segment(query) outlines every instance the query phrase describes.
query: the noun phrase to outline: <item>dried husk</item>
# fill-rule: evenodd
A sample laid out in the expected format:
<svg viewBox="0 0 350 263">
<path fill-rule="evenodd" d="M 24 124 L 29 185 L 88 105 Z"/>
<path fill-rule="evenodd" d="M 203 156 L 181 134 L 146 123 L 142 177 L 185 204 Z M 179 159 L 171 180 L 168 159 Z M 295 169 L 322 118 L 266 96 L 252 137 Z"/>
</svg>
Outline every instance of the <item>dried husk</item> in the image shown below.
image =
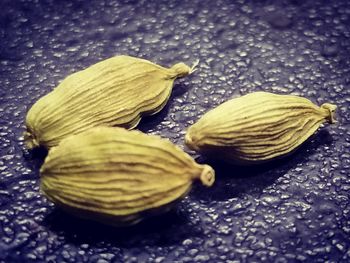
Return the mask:
<svg viewBox="0 0 350 263">
<path fill-rule="evenodd" d="M 81 217 L 90 219 L 117 226 L 131 225 L 137 223 L 148 216 L 168 211 L 174 204 L 188 193 L 191 188 L 193 181 L 199 180 L 203 185 L 210 186 L 214 183 L 214 171 L 210 166 L 197 164 L 191 157 L 169 141 L 153 135 L 147 135 L 138 131 L 128 131 L 122 128 L 98 127 L 63 140 L 60 145 L 51 149 L 41 169 L 41 189 L 50 200 L 67 211 Z"/>
<path fill-rule="evenodd" d="M 190 74 L 194 70 L 183 63 L 176 64 L 170 68 L 165 68 L 146 60 L 128 56 L 117 56 L 102 61 L 67 77 L 51 92 L 37 101 L 28 112 L 26 119 L 27 130 L 24 135 L 26 144 L 29 149 L 39 146 L 49 148 L 58 145 L 61 140 L 73 134 L 77 134 L 96 126 L 116 126 L 131 129 L 137 125 L 143 116 L 152 115 L 158 112 L 164 107 L 170 96 L 175 79 Z"/>
<path fill-rule="evenodd" d="M 265 92 L 255 92 L 244 96 L 230 100 L 209 111 L 188 129 L 185 140 L 188 147 L 196 151 L 217 159 L 221 159 L 237 164 L 251 164 L 264 162 L 275 158 L 280 157 L 292 152 L 306 140 L 325 122 L 334 123 L 334 112 L 337 106 L 327 103 L 324 104 L 319 107 L 306 98 L 290 95 L 281 95 Z"/>
</svg>

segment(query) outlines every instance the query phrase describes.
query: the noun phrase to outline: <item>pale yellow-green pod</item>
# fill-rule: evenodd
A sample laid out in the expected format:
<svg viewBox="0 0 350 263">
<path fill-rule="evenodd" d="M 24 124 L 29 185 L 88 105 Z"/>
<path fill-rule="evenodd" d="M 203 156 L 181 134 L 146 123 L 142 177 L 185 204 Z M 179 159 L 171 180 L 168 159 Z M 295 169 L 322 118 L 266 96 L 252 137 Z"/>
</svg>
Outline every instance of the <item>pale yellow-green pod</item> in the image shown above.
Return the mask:
<svg viewBox="0 0 350 263">
<path fill-rule="evenodd" d="M 60 207 L 77 216 L 117 226 L 131 225 L 139 222 L 147 216 L 165 212 L 172 208 L 174 204 L 188 193 L 194 181 L 199 181 L 206 186 L 211 186 L 216 178 L 211 166 L 198 164 L 187 154 L 168 140 L 152 135 L 147 135 L 139 131 L 129 131 L 123 128 L 97 127 L 63 140 L 58 146 L 51 149 L 41 169 L 41 189 L 50 200 Z"/>
<path fill-rule="evenodd" d="M 334 114 L 336 106 L 332 104 L 326 103 L 319 107 L 306 98 L 290 95 L 281 95 L 265 92 L 255 92 L 244 96 L 230 100 L 209 111 L 188 129 L 185 139 L 188 147 L 198 152 L 218 159 L 222 159 L 232 163 L 245 164 L 252 164 L 264 162 L 275 158 L 280 157 L 292 152 L 306 140 L 325 122 L 335 123 Z"/>
<path fill-rule="evenodd" d="M 39 146 L 49 148 L 58 145 L 61 140 L 71 135 L 76 134 L 97 126 L 116 126 L 131 129 L 137 125 L 143 116 L 152 115 L 158 112 L 164 107 L 170 96 L 175 79 L 192 73 L 195 66 L 191 68 L 183 63 L 176 64 L 170 68 L 165 68 L 146 60 L 128 56 L 117 56 L 100 62 L 67 77 L 51 92 L 37 101 L 28 112 L 26 119 L 27 130 L 24 135 L 26 144 L 29 149 Z"/>
</svg>

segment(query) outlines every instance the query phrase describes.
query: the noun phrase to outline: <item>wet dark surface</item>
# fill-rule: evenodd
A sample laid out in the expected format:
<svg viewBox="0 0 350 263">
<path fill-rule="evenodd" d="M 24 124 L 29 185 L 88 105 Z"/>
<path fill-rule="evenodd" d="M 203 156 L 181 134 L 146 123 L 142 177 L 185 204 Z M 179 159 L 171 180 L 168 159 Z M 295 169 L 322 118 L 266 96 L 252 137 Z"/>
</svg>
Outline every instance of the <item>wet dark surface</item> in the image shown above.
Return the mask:
<svg viewBox="0 0 350 263">
<path fill-rule="evenodd" d="M 0 262 L 250 262 L 350 262 L 350 206 L 349 201 L 350 179 L 350 124 L 350 1 L 342 1 L 268 1 L 94 1 L 24 1 L 0 0 L 0 200 Z M 152 219 L 132 228 L 118 230 L 73 218 L 56 209 L 38 190 L 38 171 L 44 156 L 42 152 L 28 153 L 24 151 L 22 135 L 26 112 L 36 100 L 51 90 L 67 75 L 101 60 L 119 54 L 127 54 L 148 59 L 165 66 L 181 61 L 191 64 L 197 59 L 201 61 L 196 72 L 187 78 L 177 80 L 170 102 L 162 112 L 141 122 L 142 131 L 167 137 L 182 147 L 186 128 L 212 107 L 230 98 L 259 90 L 304 96 L 319 104 L 328 101 L 338 105 L 338 124 L 325 126 L 290 157 L 262 166 L 250 168 L 234 167 L 216 163 L 217 182 L 210 190 L 196 186 L 188 197 L 171 213 Z"/>
</svg>

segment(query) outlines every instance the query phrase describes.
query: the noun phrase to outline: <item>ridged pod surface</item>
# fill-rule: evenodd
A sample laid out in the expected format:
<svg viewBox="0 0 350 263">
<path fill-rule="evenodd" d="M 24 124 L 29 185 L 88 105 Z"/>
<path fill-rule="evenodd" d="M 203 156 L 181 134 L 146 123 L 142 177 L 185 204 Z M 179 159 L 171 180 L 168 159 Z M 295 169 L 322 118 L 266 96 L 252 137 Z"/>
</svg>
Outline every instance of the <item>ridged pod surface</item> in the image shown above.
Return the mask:
<svg viewBox="0 0 350 263">
<path fill-rule="evenodd" d="M 281 156 L 285 155 L 293 151 L 312 135 L 319 127 L 323 122 L 335 123 L 334 112 L 337 106 L 327 103 L 319 107 L 306 98 L 290 95 L 281 95 L 264 92 L 256 92 L 238 98 L 232 99 L 220 105 L 203 116 L 193 125 L 188 129 L 185 140 L 188 147 L 194 150 L 220 159 L 220 158 L 233 163 L 250 164 L 262 162 Z"/>
<path fill-rule="evenodd" d="M 26 119 L 27 130 L 24 135 L 27 147 L 31 149 L 40 145 L 49 148 L 57 145 L 60 141 L 68 136 L 79 133 L 96 126 L 117 126 L 132 129 L 138 124 L 142 116 L 151 115 L 160 111 L 165 105 L 172 91 L 173 83 L 176 78 L 186 76 L 194 70 L 183 63 L 178 63 L 168 69 L 145 60 L 128 56 L 116 56 L 93 65 L 84 70 L 80 71 L 69 76 L 65 79 L 51 92 L 37 101 L 28 112 Z"/>
<path fill-rule="evenodd" d="M 148 215 L 164 212 L 170 209 L 174 203 L 187 194 L 191 187 L 193 181 L 200 180 L 203 185 L 211 186 L 215 179 L 214 171 L 210 166 L 197 164 L 191 157 L 169 141 L 153 135 L 147 135 L 138 131 L 130 131 L 120 128 L 98 127 L 63 140 L 60 145 L 51 149 L 41 169 L 41 189 L 49 199 L 66 210 L 78 216 L 118 226 L 134 224 L 140 221 Z"/>
</svg>

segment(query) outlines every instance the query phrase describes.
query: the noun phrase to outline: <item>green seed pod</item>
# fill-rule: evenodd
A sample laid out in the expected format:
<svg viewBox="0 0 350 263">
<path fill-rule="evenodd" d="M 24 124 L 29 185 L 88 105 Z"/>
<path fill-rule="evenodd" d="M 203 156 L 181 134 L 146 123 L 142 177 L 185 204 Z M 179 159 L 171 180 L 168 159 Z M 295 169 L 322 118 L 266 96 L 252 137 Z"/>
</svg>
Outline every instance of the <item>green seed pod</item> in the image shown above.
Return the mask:
<svg viewBox="0 0 350 263">
<path fill-rule="evenodd" d="M 49 148 L 58 145 L 61 140 L 71 135 L 76 134 L 97 126 L 116 126 L 131 129 L 137 125 L 143 116 L 152 115 L 158 112 L 164 107 L 170 96 L 175 79 L 190 74 L 194 70 L 183 63 L 178 63 L 168 69 L 145 60 L 128 56 L 118 56 L 100 62 L 69 76 L 51 92 L 37 101 L 28 112 L 26 119 L 27 130 L 24 135 L 27 147 L 31 149 L 40 145 Z"/>
<path fill-rule="evenodd" d="M 319 107 L 314 104 L 309 100 L 298 96 L 286 95 L 279 95 L 266 92 L 256 92 L 238 98 L 232 99 L 220 105 L 216 108 L 208 112 L 193 125 L 188 129 L 185 140 L 189 148 L 204 154 L 231 162 L 243 164 L 252 164 L 267 161 L 287 154 L 293 151 L 312 135 L 319 127 L 323 123 L 327 121 L 331 123 L 335 123 L 334 112 L 337 106 L 326 103 Z"/>
<path fill-rule="evenodd" d="M 51 149 L 41 169 L 41 189 L 49 199 L 62 208 L 80 217 L 86 218 L 117 226 L 131 225 L 137 223 L 147 216 L 168 211 L 174 204 L 188 193 L 191 188 L 193 181 L 199 180 L 204 186 L 211 186 L 214 181 L 214 171 L 210 166 L 197 164 L 191 157 L 169 141 L 153 135 L 147 135 L 138 131 L 128 131 L 122 128 L 98 127 L 70 137 L 62 141 L 60 145 Z"/>
</svg>

